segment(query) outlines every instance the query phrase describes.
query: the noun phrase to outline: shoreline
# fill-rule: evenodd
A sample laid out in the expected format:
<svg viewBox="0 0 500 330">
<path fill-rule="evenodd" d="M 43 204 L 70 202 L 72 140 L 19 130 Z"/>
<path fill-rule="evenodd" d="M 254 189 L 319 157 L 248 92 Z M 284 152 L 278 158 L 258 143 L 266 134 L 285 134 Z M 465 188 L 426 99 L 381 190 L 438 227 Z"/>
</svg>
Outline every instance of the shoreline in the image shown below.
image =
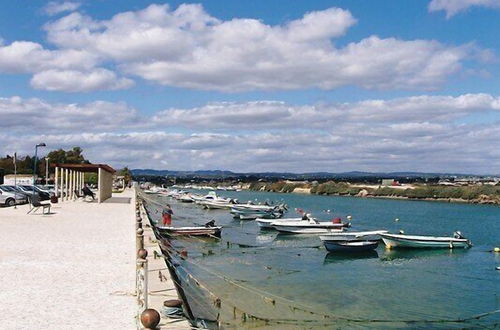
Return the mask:
<svg viewBox="0 0 500 330">
<path fill-rule="evenodd" d="M 289 194 L 315 195 L 320 196 L 331 196 L 350 197 L 363 198 L 386 199 L 396 200 L 419 201 L 423 201 L 447 203 L 472 204 L 481 205 L 489 205 L 500 206 L 500 196 L 496 196 L 496 198 L 492 198 L 492 196 L 485 195 L 481 198 L 470 199 L 454 198 L 450 197 L 448 198 L 428 197 L 416 198 L 404 196 L 388 195 L 376 195 L 368 194 L 364 195 L 356 194 L 346 194 L 334 193 L 330 194 L 326 193 L 317 193 L 311 192 L 311 188 L 296 188 L 292 191 L 277 191 L 270 189 L 254 189 L 248 188 L 243 190 L 254 191 L 258 191 L 273 192 Z"/>
</svg>

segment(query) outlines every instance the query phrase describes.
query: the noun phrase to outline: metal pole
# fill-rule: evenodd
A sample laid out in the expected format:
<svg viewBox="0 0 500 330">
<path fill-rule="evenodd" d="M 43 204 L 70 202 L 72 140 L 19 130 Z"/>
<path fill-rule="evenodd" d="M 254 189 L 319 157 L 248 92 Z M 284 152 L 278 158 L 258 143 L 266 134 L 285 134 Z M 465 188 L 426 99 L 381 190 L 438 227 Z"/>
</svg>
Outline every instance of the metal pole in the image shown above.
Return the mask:
<svg viewBox="0 0 500 330">
<path fill-rule="evenodd" d="M 47 145 L 44 143 L 40 143 L 35 146 L 35 157 L 33 173 L 33 186 L 32 193 L 33 191 L 32 200 L 32 205 L 33 203 L 33 199 L 35 195 L 35 182 L 36 184 L 35 177 L 36 173 L 37 157 L 37 151 L 38 147 L 44 147 Z"/>
<path fill-rule="evenodd" d="M 46 187 L 48 184 L 48 173 L 49 173 L 48 169 L 48 165 L 49 157 L 47 157 L 45 158 L 46 162 L 46 181 L 45 179 L 46 183 Z"/>
<path fill-rule="evenodd" d="M 14 153 L 14 174 L 15 190 L 16 190 L 14 194 L 14 198 L 16 201 L 15 195 L 16 197 L 17 191 L 17 163 L 16 165 L 17 157 L 17 153 Z M 17 200 L 14 204 L 14 209 L 18 208 L 17 207 Z"/>
<path fill-rule="evenodd" d="M 34 163 L 33 176 L 33 180 L 32 195 L 31 202 L 33 205 L 33 201 L 35 194 L 35 179 L 36 171 L 37 157 L 37 153 L 38 145 L 36 145 L 35 148 L 35 158 Z"/>
<path fill-rule="evenodd" d="M 56 165 L 55 169 L 55 173 L 54 188 L 55 196 L 58 196 L 59 188 L 59 169 Z"/>
</svg>

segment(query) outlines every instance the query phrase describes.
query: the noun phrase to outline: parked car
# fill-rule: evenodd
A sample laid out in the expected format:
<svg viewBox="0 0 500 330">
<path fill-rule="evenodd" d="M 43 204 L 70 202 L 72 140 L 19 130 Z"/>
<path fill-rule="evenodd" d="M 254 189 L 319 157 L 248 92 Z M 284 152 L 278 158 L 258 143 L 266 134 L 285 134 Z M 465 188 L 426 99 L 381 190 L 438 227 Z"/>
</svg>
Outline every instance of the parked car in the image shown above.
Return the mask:
<svg viewBox="0 0 500 330">
<path fill-rule="evenodd" d="M 41 200 L 46 200 L 43 198 L 49 197 L 46 199 L 50 199 L 50 196 L 54 193 L 46 189 L 42 186 L 34 186 L 35 190 L 40 196 L 43 199 Z M 27 189 L 33 191 L 33 185 L 22 185 L 22 187 Z"/>
<path fill-rule="evenodd" d="M 6 187 L 13 190 L 10 191 L 14 191 L 21 194 L 25 195 L 29 203 L 32 200 L 33 192 L 32 190 L 28 190 L 25 188 L 23 188 L 19 185 L 16 186 L 12 185 L 4 185 L 1 187 Z M 35 195 L 39 197 L 38 192 L 35 191 Z"/>
<path fill-rule="evenodd" d="M 39 196 L 39 200 L 43 201 L 45 200 L 49 200 L 50 198 L 50 193 L 39 188 L 39 187 L 31 185 L 18 185 L 17 187 L 23 191 L 23 192 L 31 194 L 30 195 L 30 197 L 33 193 L 33 191 Z"/>
<path fill-rule="evenodd" d="M 0 186 L 0 205 L 10 206 L 14 206 L 16 204 L 23 204 L 28 202 L 28 199 L 26 195 L 18 192 L 13 189 L 10 188 L 5 186 Z"/>
<path fill-rule="evenodd" d="M 49 192 L 47 193 L 51 194 L 55 193 L 55 185 L 37 185 L 37 187 L 44 191 Z"/>
</svg>

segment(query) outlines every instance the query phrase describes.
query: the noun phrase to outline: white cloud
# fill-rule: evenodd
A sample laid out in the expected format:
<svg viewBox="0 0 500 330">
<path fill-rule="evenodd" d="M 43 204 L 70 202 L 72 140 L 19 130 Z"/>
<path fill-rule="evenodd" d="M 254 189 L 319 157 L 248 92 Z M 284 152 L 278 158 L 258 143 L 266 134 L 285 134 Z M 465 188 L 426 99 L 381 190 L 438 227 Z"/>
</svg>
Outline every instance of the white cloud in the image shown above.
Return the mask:
<svg viewBox="0 0 500 330">
<path fill-rule="evenodd" d="M 485 94 L 465 94 L 457 97 L 447 96 L 418 96 L 385 100 L 368 100 L 351 103 L 341 103 L 297 106 L 275 101 L 263 101 L 240 103 L 225 102 L 208 104 L 204 106 L 190 109 L 169 109 L 158 112 L 151 119 L 152 123 L 160 126 L 170 124 L 195 129 L 256 130 L 283 129 L 325 129 L 357 123 L 369 123 L 373 125 L 415 122 L 421 122 L 448 123 L 465 116 L 494 111 L 500 111 L 500 98 Z"/>
<path fill-rule="evenodd" d="M 173 10 L 166 5 L 152 5 L 142 10 L 119 13 L 108 20 L 95 20 L 80 13 L 74 13 L 45 25 L 48 40 L 61 49 L 83 49 L 97 55 L 104 60 L 112 61 L 125 73 L 164 85 L 206 90 L 215 90 L 228 92 L 253 90 L 317 88 L 332 89 L 342 86 L 355 85 L 371 89 L 433 89 L 440 85 L 451 75 L 459 71 L 471 51 L 471 45 L 449 46 L 430 40 L 404 40 L 371 36 L 338 48 L 332 40 L 344 35 L 357 21 L 348 10 L 334 8 L 307 13 L 301 18 L 279 25 L 269 25 L 256 19 L 239 18 L 223 21 L 209 15 L 201 5 L 184 4 Z"/>
<path fill-rule="evenodd" d="M 8 98 L 0 98 L 0 131 L 5 132 L 13 137 L 18 136 L 25 136 L 45 134 L 66 134 L 69 132 L 74 132 L 78 134 L 99 131 L 118 131 L 124 126 L 130 129 L 144 125 L 143 119 L 140 118 L 136 110 L 124 103 L 115 103 L 103 101 L 98 101 L 85 104 L 73 104 L 51 103 L 36 98 L 24 99 L 16 96 Z"/>
<path fill-rule="evenodd" d="M 130 79 L 118 77 L 115 72 L 97 66 L 101 60 L 96 54 L 86 50 L 78 49 L 65 49 L 49 50 L 37 43 L 25 41 L 16 41 L 8 45 L 0 46 L 0 73 L 30 73 L 34 74 L 31 80 L 31 86 L 37 89 L 55 91 L 84 92 L 96 90 L 108 90 L 125 89 L 133 86 L 133 81 Z"/>
<path fill-rule="evenodd" d="M 500 8 L 500 0 L 432 0 L 429 4 L 428 8 L 431 12 L 435 11 L 439 11 L 443 10 L 446 11 L 446 17 L 449 18 L 461 12 L 466 10 L 471 7 L 478 6 L 486 7 L 491 8 Z"/>
<path fill-rule="evenodd" d="M 54 50 L 48 50 L 43 48 L 40 44 L 27 41 L 16 41 L 8 45 L 2 46 L 0 43 L 0 72 L 9 73 L 28 73 L 51 69 L 89 69 L 95 66 L 98 61 L 97 56 L 87 51 L 74 49 Z"/>
<path fill-rule="evenodd" d="M 79 145 L 93 162 L 106 162 L 118 167 L 126 165 L 143 168 L 196 169 L 228 169 L 238 171 L 341 171 L 356 170 L 379 171 L 407 170 L 424 171 L 449 171 L 483 173 L 497 173 L 500 166 L 500 154 L 495 146 L 500 137 L 500 97 L 484 94 L 466 94 L 458 96 L 421 96 L 384 100 L 368 100 L 351 103 L 312 105 L 294 105 L 273 101 L 262 101 L 243 103 L 217 103 L 191 109 L 172 109 L 159 112 L 149 118 L 139 116 L 136 110 L 125 104 L 99 101 L 86 104 L 61 104 L 48 102 L 38 99 L 0 98 L 0 153 L 30 153 L 33 143 L 46 142 L 50 148 L 68 148 Z M 488 114 L 488 122 L 477 122 L 478 114 Z"/>
<path fill-rule="evenodd" d="M 56 15 L 64 12 L 73 11 L 77 10 L 81 5 L 82 4 L 78 2 L 64 1 L 65 2 L 50 1 L 43 9 L 46 14 L 50 16 Z"/>
<path fill-rule="evenodd" d="M 132 80 L 125 78 L 118 78 L 114 72 L 104 69 L 93 69 L 93 70 L 86 72 L 70 70 L 49 70 L 36 73 L 31 80 L 31 85 L 36 89 L 41 89 L 51 91 L 84 92 L 99 90 L 111 90 L 126 89 L 130 87 L 134 84 Z"/>
</svg>

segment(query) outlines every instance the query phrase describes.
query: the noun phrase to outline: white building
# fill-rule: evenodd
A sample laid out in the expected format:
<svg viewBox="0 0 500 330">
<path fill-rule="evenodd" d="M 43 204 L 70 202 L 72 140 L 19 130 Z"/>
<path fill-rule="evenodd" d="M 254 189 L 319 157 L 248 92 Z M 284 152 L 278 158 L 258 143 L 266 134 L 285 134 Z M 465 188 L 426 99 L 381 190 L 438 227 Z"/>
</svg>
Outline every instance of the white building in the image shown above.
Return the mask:
<svg viewBox="0 0 500 330">
<path fill-rule="evenodd" d="M 14 184 L 21 185 L 31 185 L 33 182 L 33 175 L 23 174 L 18 174 L 16 175 L 10 174 L 4 176 L 4 184 L 7 185 L 16 185 Z"/>
</svg>

